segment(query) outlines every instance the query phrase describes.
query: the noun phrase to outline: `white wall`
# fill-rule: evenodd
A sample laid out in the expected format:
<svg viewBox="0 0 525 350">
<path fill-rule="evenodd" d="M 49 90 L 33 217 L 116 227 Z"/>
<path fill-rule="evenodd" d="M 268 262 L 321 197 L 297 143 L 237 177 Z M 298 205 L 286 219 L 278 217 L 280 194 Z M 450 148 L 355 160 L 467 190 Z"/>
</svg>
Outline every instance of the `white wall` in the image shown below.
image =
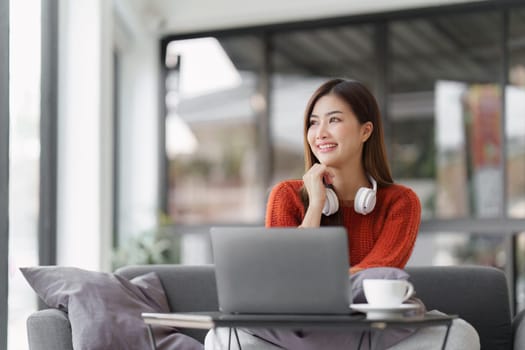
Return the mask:
<svg viewBox="0 0 525 350">
<path fill-rule="evenodd" d="M 60 2 L 59 45 L 59 104 L 58 175 L 57 264 L 96 270 L 109 270 L 111 266 L 113 215 L 113 103 L 117 103 L 120 110 L 122 132 L 120 161 L 122 180 L 119 184 L 120 196 L 120 214 L 123 219 L 122 229 L 125 235 L 135 235 L 155 227 L 157 218 L 158 160 L 157 140 L 158 118 L 158 80 L 159 44 L 156 36 L 143 27 L 140 20 L 128 1 L 88 0 L 66 0 Z M 113 101 L 113 54 L 115 48 L 120 56 L 120 101 Z"/>
<path fill-rule="evenodd" d="M 111 28 L 111 3 L 103 0 L 60 1 L 59 17 L 59 121 L 58 154 L 57 264 L 75 266 L 90 269 L 109 269 L 109 245 L 111 241 L 111 164 L 112 104 L 111 95 L 112 87 Z"/>
</svg>

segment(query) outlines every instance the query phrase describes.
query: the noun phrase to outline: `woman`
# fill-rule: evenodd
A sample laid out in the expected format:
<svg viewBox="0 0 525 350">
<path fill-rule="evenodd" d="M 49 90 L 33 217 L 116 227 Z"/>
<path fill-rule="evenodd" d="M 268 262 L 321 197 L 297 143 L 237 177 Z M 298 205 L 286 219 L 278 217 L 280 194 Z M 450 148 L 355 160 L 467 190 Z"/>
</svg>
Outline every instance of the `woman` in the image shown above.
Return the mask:
<svg viewBox="0 0 525 350">
<path fill-rule="evenodd" d="M 351 273 L 369 267 L 387 266 L 403 268 L 408 260 L 414 245 L 420 221 L 421 208 L 418 198 L 412 190 L 393 182 L 386 156 L 380 112 L 375 99 L 365 86 L 356 81 L 333 79 L 320 86 L 315 92 L 308 103 L 305 114 L 304 127 L 305 151 L 305 174 L 302 181 L 298 180 L 285 181 L 275 186 L 269 197 L 266 215 L 266 226 L 287 226 L 316 227 L 333 224 L 343 225 L 347 228 Z M 356 212 L 354 199 L 359 189 L 372 187 L 371 181 L 377 181 L 377 193 L 372 193 L 376 198 L 375 208 L 366 215 Z M 327 190 L 326 184 L 335 190 L 339 203 L 339 210 L 331 216 L 322 216 Z"/>
<path fill-rule="evenodd" d="M 350 274 L 374 267 L 403 268 L 407 262 L 414 246 L 420 222 L 421 207 L 417 196 L 411 189 L 393 183 L 386 155 L 380 112 L 375 98 L 363 84 L 354 80 L 332 79 L 321 85 L 309 100 L 304 117 L 305 173 L 302 180 L 289 180 L 277 184 L 270 193 L 266 215 L 266 227 L 296 226 L 301 227 L 318 227 L 324 225 L 344 225 L 348 233 Z M 367 344 L 361 344 L 362 332 L 324 331 L 249 330 L 240 334 L 244 349 L 321 349 L 366 348 Z M 447 349 L 479 349 L 479 340 L 474 329 L 460 319 L 452 328 Z M 384 334 L 382 344 L 387 347 L 399 343 L 400 348 L 410 348 L 412 330 L 394 329 Z M 206 348 L 220 348 L 225 336 L 210 333 L 206 340 Z M 435 336 L 438 343 L 442 340 L 443 334 L 439 331 Z M 428 339 L 433 333 L 426 332 L 423 336 Z M 415 349 L 419 342 L 413 340 Z"/>
</svg>

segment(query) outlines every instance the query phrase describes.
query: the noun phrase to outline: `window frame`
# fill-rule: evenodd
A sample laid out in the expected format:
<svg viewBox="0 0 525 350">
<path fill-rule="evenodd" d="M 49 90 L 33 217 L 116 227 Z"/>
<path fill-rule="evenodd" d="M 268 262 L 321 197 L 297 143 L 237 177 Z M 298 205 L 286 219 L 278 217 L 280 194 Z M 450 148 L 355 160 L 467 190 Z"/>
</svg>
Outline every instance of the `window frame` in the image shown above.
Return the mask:
<svg viewBox="0 0 525 350">
<path fill-rule="evenodd" d="M 9 278 L 8 274 L 9 228 L 9 223 L 8 219 L 9 211 L 9 0 L 0 0 L 0 280 L 7 283 L 0 283 L 0 348 L 7 348 L 8 297 L 8 288 Z"/>
<path fill-rule="evenodd" d="M 515 0 L 503 0 L 499 2 L 490 2 L 486 1 L 393 11 L 379 13 L 337 17 L 324 19 L 227 29 L 164 36 L 160 41 L 161 56 L 160 60 L 161 68 L 159 73 L 162 86 L 166 78 L 167 70 L 163 68 L 167 45 L 174 40 L 191 39 L 212 36 L 219 39 L 245 35 L 259 36 L 265 43 L 265 73 L 260 75 L 259 85 L 264 86 L 264 95 L 266 99 L 268 112 L 258 122 L 262 129 L 268 130 L 264 138 L 268 143 L 268 147 L 260 151 L 258 155 L 268 168 L 272 166 L 271 157 L 272 136 L 270 132 L 270 102 L 271 77 L 273 72 L 271 60 L 272 38 L 275 34 L 284 33 L 296 30 L 319 29 L 326 29 L 343 25 L 371 24 L 375 29 L 375 46 L 378 53 L 378 63 L 376 68 L 383 73 L 377 85 L 380 87 L 377 98 L 381 108 L 385 125 L 385 130 L 389 130 L 388 125 L 390 121 L 388 113 L 388 92 L 387 87 L 390 80 L 390 70 L 388 42 L 389 38 L 389 24 L 394 21 L 424 18 L 428 19 L 449 14 L 455 15 L 498 11 L 502 17 L 501 26 L 501 75 L 498 84 L 506 84 L 508 79 L 507 74 L 509 58 L 507 45 L 509 24 L 508 14 L 512 9 L 525 8 L 525 4 Z M 455 230 L 463 229 L 467 226 L 481 228 L 480 233 L 487 232 L 489 227 L 498 227 L 500 231 L 516 232 L 517 227 L 524 227 L 525 219 L 517 219 L 509 218 L 506 212 L 506 195 L 503 194 L 504 203 L 501 217 L 492 219 L 482 219 L 468 218 L 463 220 L 435 219 L 427 219 L 422 222 L 421 232 L 437 233 L 441 231 L 440 224 Z M 160 208 L 166 209 L 167 205 L 166 194 L 168 190 L 166 167 L 166 160 L 165 139 L 161 139 L 158 148 L 160 158 L 164 160 L 159 169 L 159 188 Z M 159 99 L 159 135 L 165 135 L 165 124 L 166 108 L 164 104 L 164 94 Z M 267 169 L 263 179 L 268 183 L 274 169 Z M 506 189 L 506 167 L 502 162 L 503 185 Z M 385 138 L 388 146 L 391 142 L 389 133 L 385 131 Z M 501 123 L 505 126 L 505 115 L 502 114 Z M 502 139 L 505 140 L 504 127 L 502 127 Z M 502 103 L 502 113 L 505 113 L 505 103 Z M 501 155 L 506 156 L 504 146 Z M 504 90 L 501 98 L 506 99 Z M 165 89 L 161 89 L 161 93 L 165 93 Z"/>
<path fill-rule="evenodd" d="M 39 265 L 55 265 L 57 252 L 57 170 L 58 164 L 57 159 L 58 151 L 57 147 L 58 133 L 58 11 L 58 0 L 41 1 L 42 20 L 41 25 L 41 82 L 40 92 L 41 96 L 40 103 L 40 142 L 41 146 L 40 153 L 39 204 L 38 225 L 38 239 Z M 46 307 L 41 302 L 40 308 Z"/>
</svg>

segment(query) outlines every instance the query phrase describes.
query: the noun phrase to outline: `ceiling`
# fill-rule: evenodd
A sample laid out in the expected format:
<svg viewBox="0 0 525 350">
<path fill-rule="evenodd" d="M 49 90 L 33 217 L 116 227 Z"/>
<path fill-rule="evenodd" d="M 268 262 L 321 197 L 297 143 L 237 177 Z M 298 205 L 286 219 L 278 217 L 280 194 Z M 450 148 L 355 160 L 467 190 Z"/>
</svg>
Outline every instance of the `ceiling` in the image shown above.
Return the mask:
<svg viewBox="0 0 525 350">
<path fill-rule="evenodd" d="M 388 59 L 388 73 L 392 86 L 399 91 L 411 91 L 432 90 L 436 80 L 451 80 L 472 83 L 499 82 L 501 78 L 501 27 L 502 17 L 500 12 L 491 12 L 439 16 L 390 22 L 385 37 L 387 45 L 383 45 Z M 272 36 L 271 45 L 272 71 L 283 74 L 305 76 L 346 76 L 374 84 L 381 73 L 381 54 L 376 54 L 376 46 L 377 34 L 380 29 L 374 24 L 365 24 L 316 29 L 299 30 L 277 33 Z M 264 55 L 262 40 L 254 35 L 219 38 L 221 44 L 239 71 L 260 69 Z M 514 59 L 525 58 L 525 8 L 513 12 L 510 19 L 511 31 L 510 41 L 511 55 Z"/>
<path fill-rule="evenodd" d="M 330 0 L 309 0 L 293 1 L 271 0 L 259 1 L 247 0 L 118 0 L 112 0 L 122 7 L 126 7 L 136 15 L 147 29 L 159 35 L 179 34 L 268 24 L 279 23 L 298 22 L 302 21 L 392 11 L 422 7 L 440 6 L 459 3 L 478 2 L 483 2 L 483 0 L 396 0 L 352 1 Z"/>
</svg>

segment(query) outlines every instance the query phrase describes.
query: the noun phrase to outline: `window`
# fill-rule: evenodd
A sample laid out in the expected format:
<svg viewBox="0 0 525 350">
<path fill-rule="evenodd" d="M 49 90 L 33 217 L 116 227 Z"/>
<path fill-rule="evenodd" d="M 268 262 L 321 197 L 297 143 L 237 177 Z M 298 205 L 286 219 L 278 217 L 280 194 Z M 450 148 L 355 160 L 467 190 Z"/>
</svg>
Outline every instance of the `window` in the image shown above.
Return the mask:
<svg viewBox="0 0 525 350">
<path fill-rule="evenodd" d="M 419 196 L 423 209 L 423 222 L 412 264 L 456 264 L 469 263 L 491 265 L 506 269 L 511 275 L 513 263 L 507 253 L 516 230 L 520 232 L 525 218 L 525 126 L 523 119 L 525 92 L 524 8 L 515 4 L 496 5 L 492 2 L 481 2 L 467 11 L 459 5 L 442 10 L 438 7 L 417 12 L 322 21 L 264 29 L 262 34 L 246 28 L 243 34 L 228 33 L 228 41 L 242 43 L 244 50 L 236 51 L 219 39 L 234 65 L 257 61 L 256 67 L 267 66 L 269 75 L 258 77 L 269 86 L 267 105 L 269 114 L 257 121 L 270 130 L 270 146 L 256 154 L 270 154 L 271 175 L 261 187 L 268 189 L 282 179 L 301 178 L 303 174 L 303 114 L 308 98 L 320 83 L 332 77 L 346 77 L 363 81 L 377 97 L 384 118 L 386 145 L 395 181 L 413 188 Z M 211 192 L 196 192 L 189 183 L 188 167 L 181 168 L 182 160 L 195 162 L 198 157 L 181 158 L 170 163 L 170 209 L 173 217 L 183 218 L 177 211 L 192 215 L 198 212 L 196 202 Z M 208 215 L 199 215 L 181 222 L 199 225 L 225 209 L 221 208 Z M 175 83 L 183 78 L 177 70 L 184 58 L 176 60 L 170 72 Z M 168 99 L 182 112 L 184 103 L 178 94 L 173 100 L 168 91 Z M 525 256 L 525 239 L 519 237 L 518 260 Z M 191 105 L 204 111 L 208 118 L 219 113 L 195 104 Z M 264 39 L 268 46 L 253 47 L 253 42 Z M 211 183 L 223 173 L 216 170 L 217 175 L 202 181 Z M 502 42 L 508 29 L 507 52 Z M 502 84 L 507 73 L 510 84 L 504 88 Z M 199 164 L 210 175 L 213 168 Z M 257 51 L 261 61 L 248 54 Z M 216 150 L 215 162 L 222 158 Z M 219 128 L 213 135 L 222 135 Z"/>
<path fill-rule="evenodd" d="M 470 227 L 468 220 L 501 218 L 503 214 L 503 155 L 502 124 L 501 62 L 502 12 L 480 12 L 395 21 L 389 24 L 389 51 L 391 55 L 389 100 L 390 150 L 395 178 L 413 188 L 421 199 L 423 219 L 440 219 L 444 223 L 448 219 L 466 219 L 466 227 Z M 421 258 L 421 263 L 442 265 L 472 263 L 504 268 L 508 263 L 505 251 L 505 227 L 496 232 L 464 232 L 465 227 L 450 233 L 436 225 L 437 235 L 420 235 L 411 263 Z"/>
<path fill-rule="evenodd" d="M 408 184 L 415 189 L 421 199 L 424 218 L 497 217 L 501 215 L 502 194 L 501 169 L 502 140 L 499 132 L 501 123 L 501 94 L 499 86 L 501 54 L 498 46 L 501 35 L 501 14 L 495 13 L 463 14 L 393 22 L 390 26 L 391 80 L 389 116 L 392 140 L 391 151 L 394 177 Z"/>
<path fill-rule="evenodd" d="M 508 84 L 506 88 L 506 118 L 505 122 L 507 182 L 506 192 L 507 196 L 507 216 L 514 218 L 525 218 L 525 120 L 523 116 L 525 108 L 525 9 L 519 9 L 510 13 L 509 20 L 509 34 L 507 45 L 509 52 L 509 59 Z M 525 233 L 521 232 L 517 237 L 516 244 L 516 264 L 517 268 L 516 293 L 517 310 L 525 309 Z"/>
<path fill-rule="evenodd" d="M 40 135 L 40 25 L 40 2 L 15 0 L 10 2 L 10 127 L 9 210 L 10 230 L 9 249 L 9 276 L 8 280 L 9 294 L 8 303 L 9 307 L 8 350 L 28 349 L 25 323 L 27 318 L 37 307 L 37 298 L 19 271 L 18 267 L 38 265 L 38 227 Z"/>
<path fill-rule="evenodd" d="M 167 108 L 166 125 L 166 151 L 168 156 L 169 180 L 168 215 L 175 224 L 194 225 L 198 224 L 245 223 L 261 222 L 264 214 L 264 192 L 258 172 L 258 137 L 257 128 L 260 116 L 260 109 L 264 107 L 265 99 L 259 91 L 263 52 L 262 42 L 255 37 L 243 36 L 232 38 L 205 38 L 171 41 L 167 47 L 166 65 L 168 69 L 166 79 L 166 104 Z"/>
<path fill-rule="evenodd" d="M 505 129 L 506 143 L 507 191 L 507 216 L 517 218 L 525 218 L 525 122 L 523 115 L 525 107 L 525 10 L 521 9 L 510 13 L 510 25 L 508 42 L 509 58 L 508 85 L 506 88 L 506 122 Z"/>
</svg>

